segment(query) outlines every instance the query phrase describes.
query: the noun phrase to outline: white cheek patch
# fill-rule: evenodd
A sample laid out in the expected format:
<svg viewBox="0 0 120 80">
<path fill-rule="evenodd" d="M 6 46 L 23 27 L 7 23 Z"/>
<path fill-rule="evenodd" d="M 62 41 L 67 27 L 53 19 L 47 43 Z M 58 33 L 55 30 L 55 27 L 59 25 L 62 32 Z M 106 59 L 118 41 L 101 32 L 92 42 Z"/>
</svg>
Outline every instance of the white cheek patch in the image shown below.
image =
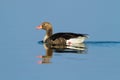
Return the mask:
<svg viewBox="0 0 120 80">
<path fill-rule="evenodd" d="M 79 37 L 77 38 L 72 38 L 66 41 L 66 44 L 69 45 L 80 43 L 83 43 L 85 39 L 85 37 Z"/>
</svg>

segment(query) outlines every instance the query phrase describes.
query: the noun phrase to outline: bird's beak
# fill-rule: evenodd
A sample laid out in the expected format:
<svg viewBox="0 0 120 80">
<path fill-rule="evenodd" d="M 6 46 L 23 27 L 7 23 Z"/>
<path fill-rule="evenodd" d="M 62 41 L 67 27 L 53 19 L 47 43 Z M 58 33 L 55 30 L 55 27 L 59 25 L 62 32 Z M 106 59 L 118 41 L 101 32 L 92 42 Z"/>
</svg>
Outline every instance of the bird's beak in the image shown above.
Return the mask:
<svg viewBox="0 0 120 80">
<path fill-rule="evenodd" d="M 36 27 L 37 30 L 42 29 L 42 26 L 40 25 Z"/>
</svg>

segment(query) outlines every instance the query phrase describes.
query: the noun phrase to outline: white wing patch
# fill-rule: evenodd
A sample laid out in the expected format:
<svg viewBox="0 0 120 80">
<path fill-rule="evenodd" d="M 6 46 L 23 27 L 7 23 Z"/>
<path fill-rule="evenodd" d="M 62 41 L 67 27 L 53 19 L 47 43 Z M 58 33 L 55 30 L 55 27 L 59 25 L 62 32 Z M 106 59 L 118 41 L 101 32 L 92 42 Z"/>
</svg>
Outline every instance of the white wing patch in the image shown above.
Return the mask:
<svg viewBox="0 0 120 80">
<path fill-rule="evenodd" d="M 86 38 L 87 37 L 80 37 L 76 38 L 72 38 L 66 41 L 67 46 L 68 45 L 71 45 L 81 43 L 83 43 Z"/>
</svg>

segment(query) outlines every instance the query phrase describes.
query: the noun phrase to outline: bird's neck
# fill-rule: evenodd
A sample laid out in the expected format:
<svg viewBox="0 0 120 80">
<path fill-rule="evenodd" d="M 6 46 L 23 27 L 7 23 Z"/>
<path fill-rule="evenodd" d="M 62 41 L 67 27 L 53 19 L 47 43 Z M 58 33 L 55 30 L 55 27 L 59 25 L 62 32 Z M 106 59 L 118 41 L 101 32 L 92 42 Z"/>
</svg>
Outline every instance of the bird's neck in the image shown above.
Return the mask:
<svg viewBox="0 0 120 80">
<path fill-rule="evenodd" d="M 46 29 L 46 34 L 44 38 L 44 42 L 53 34 L 53 30 L 51 29 L 47 30 Z"/>
</svg>

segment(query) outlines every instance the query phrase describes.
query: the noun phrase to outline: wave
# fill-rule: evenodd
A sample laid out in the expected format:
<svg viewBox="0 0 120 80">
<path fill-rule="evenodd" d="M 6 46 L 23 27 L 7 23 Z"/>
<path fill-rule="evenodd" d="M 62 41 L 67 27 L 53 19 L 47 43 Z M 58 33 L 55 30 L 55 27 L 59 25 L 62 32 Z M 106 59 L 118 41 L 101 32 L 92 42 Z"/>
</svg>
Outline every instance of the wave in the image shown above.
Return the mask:
<svg viewBox="0 0 120 80">
<path fill-rule="evenodd" d="M 107 43 L 120 43 L 120 41 L 86 41 L 85 43 L 89 44 L 89 43 L 93 44 L 97 44 L 98 43 L 99 44 L 104 43 L 102 44 Z"/>
<path fill-rule="evenodd" d="M 101 47 L 99 46 L 104 47 L 109 47 L 120 46 L 120 41 L 86 41 L 85 44 L 89 46 L 98 46 Z"/>
</svg>

